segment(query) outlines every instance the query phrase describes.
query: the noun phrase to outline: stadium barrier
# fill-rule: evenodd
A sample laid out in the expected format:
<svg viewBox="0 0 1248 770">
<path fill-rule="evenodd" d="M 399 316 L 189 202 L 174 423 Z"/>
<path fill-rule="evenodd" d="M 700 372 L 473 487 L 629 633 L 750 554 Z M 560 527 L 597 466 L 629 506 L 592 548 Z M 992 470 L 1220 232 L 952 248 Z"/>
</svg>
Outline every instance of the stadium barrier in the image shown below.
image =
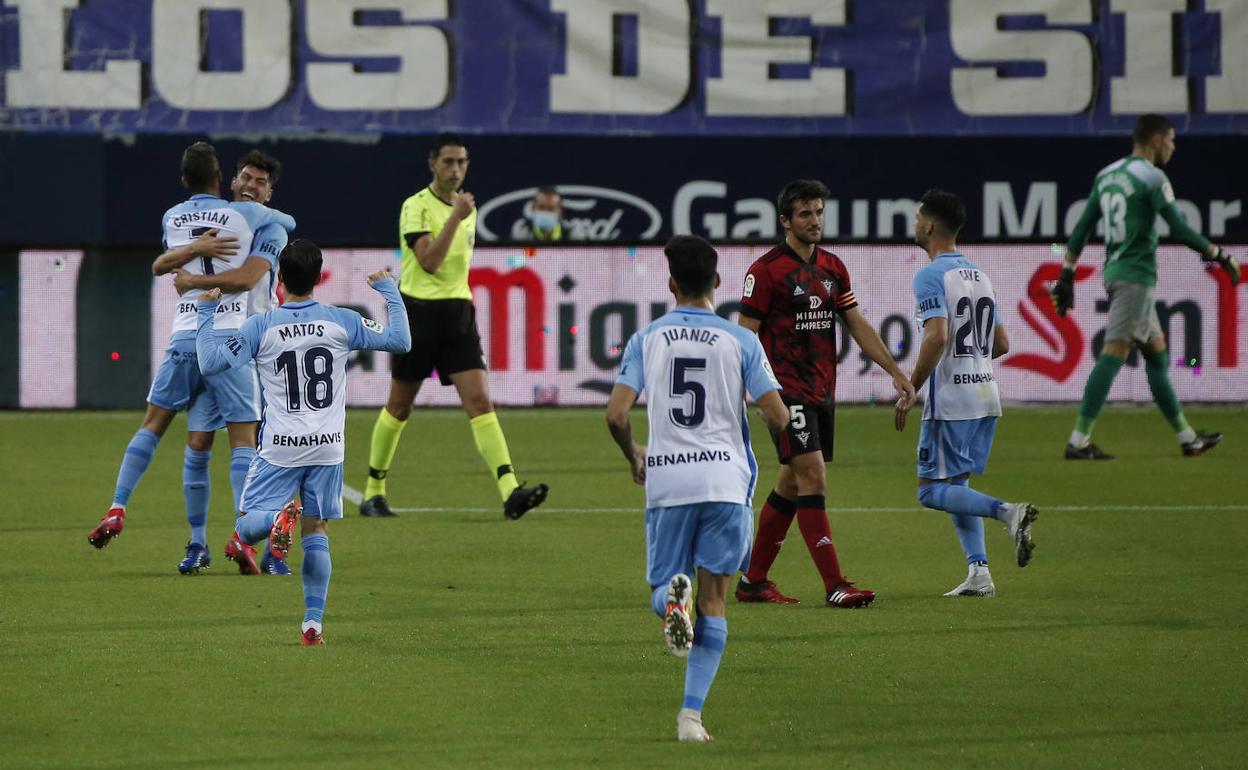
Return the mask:
<svg viewBox="0 0 1248 770">
<path fill-rule="evenodd" d="M 537 248 L 478 247 L 471 277 L 494 400 L 506 406 L 605 404 L 628 335 L 673 306 L 661 247 L 563 245 Z M 0 358 L 0 405 L 26 408 L 139 407 L 167 340 L 175 300 L 169 277 L 151 279 L 144 260 L 109 261 L 105 252 L 21 251 L 17 260 L 18 312 L 0 316 L 0 338 L 14 342 Z M 1046 293 L 1060 266 L 1047 244 L 1031 245 L 967 245 L 963 251 L 992 278 L 998 300 L 997 312 L 1011 335 L 1011 352 L 994 367 L 1004 400 L 1015 402 L 1077 402 L 1102 341 L 1107 306 L 1099 272 L 1104 252 L 1090 246 L 1079 266 L 1075 309 L 1064 319 L 1054 315 Z M 1243 287 L 1231 287 L 1223 272 L 1203 270 L 1195 253 L 1181 246 L 1161 247 L 1157 307 L 1169 336 L 1175 388 L 1184 402 L 1248 401 L 1248 346 L 1242 333 L 1248 310 Z M 914 320 L 911 278 L 927 259 L 917 247 L 902 245 L 832 245 L 846 263 L 862 310 L 906 370 L 912 368 L 920 336 Z M 392 249 L 328 249 L 318 299 L 352 307 L 374 318 L 384 317 L 384 302 L 365 283 L 368 272 L 399 264 Z M 848 335 L 840 335 L 837 397 L 842 403 L 891 400 L 889 377 L 866 360 Z M 385 400 L 389 374 L 388 354 L 359 353 L 353 361 L 348 396 L 351 406 L 377 406 Z M 721 246 L 717 301 L 720 313 L 734 318 L 747 266 L 768 246 Z M 1133 354 L 1110 394 L 1112 401 L 1151 401 L 1141 362 Z M 419 394 L 419 405 L 457 405 L 454 389 L 428 385 Z"/>
</svg>

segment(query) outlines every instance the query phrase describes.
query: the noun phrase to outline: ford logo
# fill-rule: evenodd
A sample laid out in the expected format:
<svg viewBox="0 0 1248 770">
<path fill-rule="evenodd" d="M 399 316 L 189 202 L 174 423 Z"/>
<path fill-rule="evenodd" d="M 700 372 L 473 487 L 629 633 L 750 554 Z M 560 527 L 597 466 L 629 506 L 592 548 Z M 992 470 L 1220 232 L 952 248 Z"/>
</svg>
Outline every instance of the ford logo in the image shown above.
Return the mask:
<svg viewBox="0 0 1248 770">
<path fill-rule="evenodd" d="M 622 235 L 629 239 L 652 239 L 662 226 L 662 218 L 657 208 L 641 198 L 621 191 L 601 187 L 577 185 L 557 185 L 558 190 L 563 199 L 565 238 L 573 240 L 603 241 L 620 239 Z M 482 240 L 527 240 L 532 237 L 527 222 L 536 187 L 511 192 L 495 198 L 479 208 L 477 222 L 477 233 Z"/>
</svg>

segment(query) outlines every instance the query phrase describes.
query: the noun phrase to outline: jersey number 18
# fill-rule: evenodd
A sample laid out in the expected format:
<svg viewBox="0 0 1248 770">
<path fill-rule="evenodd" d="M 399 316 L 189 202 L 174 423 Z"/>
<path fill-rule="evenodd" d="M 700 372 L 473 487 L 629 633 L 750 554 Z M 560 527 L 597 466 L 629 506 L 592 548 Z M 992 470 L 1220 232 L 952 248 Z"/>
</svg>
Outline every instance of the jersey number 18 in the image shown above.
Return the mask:
<svg viewBox="0 0 1248 770">
<path fill-rule="evenodd" d="M 325 409 L 331 405 L 333 396 L 333 384 L 332 380 L 333 364 L 332 353 L 325 347 L 317 346 L 309 349 L 304 353 L 301 368 L 296 351 L 285 351 L 276 358 L 275 373 L 285 376 L 288 407 L 290 411 L 301 411 L 304 401 L 313 410 Z"/>
</svg>

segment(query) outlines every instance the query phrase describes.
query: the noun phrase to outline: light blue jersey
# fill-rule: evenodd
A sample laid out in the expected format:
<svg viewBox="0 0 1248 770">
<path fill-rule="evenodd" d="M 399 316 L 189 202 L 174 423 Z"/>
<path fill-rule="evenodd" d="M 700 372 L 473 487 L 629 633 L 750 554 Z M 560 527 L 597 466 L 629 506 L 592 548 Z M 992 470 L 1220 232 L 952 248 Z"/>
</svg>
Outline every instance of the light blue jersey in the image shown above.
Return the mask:
<svg viewBox="0 0 1248 770">
<path fill-rule="evenodd" d="M 724 502 L 749 506 L 757 477 L 757 465 L 751 448 L 744 396 L 754 399 L 779 388 L 757 335 L 707 310 L 681 306 L 648 325 L 628 340 L 617 382 L 647 396 L 649 426 L 646 467 L 647 508 L 679 506 L 693 503 Z"/>
<path fill-rule="evenodd" d="M 410 350 L 411 340 L 406 311 L 393 278 L 385 278 L 373 287 L 386 298 L 390 324 L 388 328 L 351 310 L 308 301 L 291 304 L 247 319 L 234 335 L 219 343 L 212 335 L 216 303 L 198 302 L 199 333 L 196 342 L 199 366 L 205 376 L 242 367 L 254 360 L 259 371 L 265 406 L 258 455 L 273 466 L 292 467 L 341 464 L 344 454 L 347 358 L 352 350 L 367 349 L 402 353 Z"/>
<path fill-rule="evenodd" d="M 928 319 L 940 317 L 948 320 L 948 338 L 944 352 L 927 381 L 928 391 L 922 419 L 965 420 L 1001 415 L 1001 406 L 991 358 L 995 329 L 999 322 L 994 291 L 989 276 L 960 254 L 951 252 L 938 256 L 928 265 L 919 270 L 913 281 L 917 319 L 921 328 Z"/>
<path fill-rule="evenodd" d="M 182 268 L 195 275 L 208 275 L 240 267 L 253 252 L 258 232 L 269 225 L 276 225 L 287 231 L 295 229 L 295 220 L 286 214 L 253 202 L 228 202 L 214 195 L 198 194 L 168 210 L 163 217 L 163 241 L 167 249 L 176 248 L 190 243 L 209 229 L 216 229 L 239 240 L 237 255 L 224 260 L 204 257 L 191 260 Z M 171 341 L 193 338 L 196 332 L 196 303 L 203 290 L 192 289 L 176 299 Z M 223 295 L 217 308 L 218 318 L 215 327 L 222 330 L 238 329 L 248 314 L 248 296 L 246 292 Z"/>
<path fill-rule="evenodd" d="M 249 316 L 278 308 L 277 285 L 278 257 L 288 242 L 288 232 L 281 224 L 275 223 L 261 227 L 254 236 L 251 256 L 266 260 L 269 264 L 269 269 L 249 292 L 247 314 Z"/>
</svg>

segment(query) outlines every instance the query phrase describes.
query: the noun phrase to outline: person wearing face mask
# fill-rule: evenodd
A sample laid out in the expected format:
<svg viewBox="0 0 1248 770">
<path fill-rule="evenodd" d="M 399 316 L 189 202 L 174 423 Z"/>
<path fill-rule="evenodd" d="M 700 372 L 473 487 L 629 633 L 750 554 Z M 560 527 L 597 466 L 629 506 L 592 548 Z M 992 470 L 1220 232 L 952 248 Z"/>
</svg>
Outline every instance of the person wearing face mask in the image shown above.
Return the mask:
<svg viewBox="0 0 1248 770">
<path fill-rule="evenodd" d="M 530 211 L 527 218 L 533 240 L 546 241 L 558 241 L 563 239 L 564 235 L 562 219 L 562 197 L 555 187 L 547 185 L 539 187 L 530 205 Z"/>
</svg>

